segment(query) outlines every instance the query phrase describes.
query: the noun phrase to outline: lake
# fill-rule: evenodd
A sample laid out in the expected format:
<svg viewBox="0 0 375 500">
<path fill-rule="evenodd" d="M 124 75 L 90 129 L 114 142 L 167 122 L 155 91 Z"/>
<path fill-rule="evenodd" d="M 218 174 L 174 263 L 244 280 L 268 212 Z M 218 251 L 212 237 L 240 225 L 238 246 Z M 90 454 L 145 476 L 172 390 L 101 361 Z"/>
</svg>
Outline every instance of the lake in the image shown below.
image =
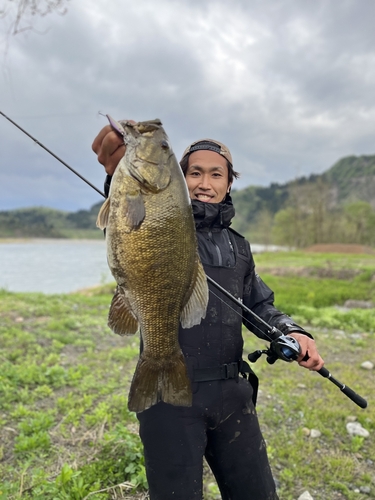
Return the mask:
<svg viewBox="0 0 375 500">
<path fill-rule="evenodd" d="M 106 245 L 104 240 L 43 240 L 39 239 L 20 242 L 11 241 L 0 244 L 0 287 L 10 291 L 23 292 L 66 293 L 103 283 L 114 281 L 108 268 L 106 257 Z"/>
<path fill-rule="evenodd" d="M 80 289 L 114 281 L 108 268 L 106 257 L 106 245 L 104 240 L 82 240 L 37 239 L 33 240 L 0 242 L 0 288 L 4 288 L 9 291 L 20 292 L 69 293 Z M 252 248 L 254 253 L 266 250 L 263 245 L 253 244 Z M 281 250 L 281 247 L 268 246 L 267 251 Z"/>
</svg>

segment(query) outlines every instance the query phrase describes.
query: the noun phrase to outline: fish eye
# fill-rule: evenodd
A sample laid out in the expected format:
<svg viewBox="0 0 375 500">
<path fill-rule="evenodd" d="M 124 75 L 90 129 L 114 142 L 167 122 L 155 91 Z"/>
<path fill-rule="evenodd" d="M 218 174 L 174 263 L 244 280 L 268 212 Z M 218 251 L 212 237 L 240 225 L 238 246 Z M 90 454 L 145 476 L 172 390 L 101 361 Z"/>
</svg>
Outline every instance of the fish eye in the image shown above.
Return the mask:
<svg viewBox="0 0 375 500">
<path fill-rule="evenodd" d="M 167 149 L 169 149 L 169 145 L 167 141 L 165 140 L 164 139 L 161 143 L 161 147 L 166 150 Z"/>
</svg>

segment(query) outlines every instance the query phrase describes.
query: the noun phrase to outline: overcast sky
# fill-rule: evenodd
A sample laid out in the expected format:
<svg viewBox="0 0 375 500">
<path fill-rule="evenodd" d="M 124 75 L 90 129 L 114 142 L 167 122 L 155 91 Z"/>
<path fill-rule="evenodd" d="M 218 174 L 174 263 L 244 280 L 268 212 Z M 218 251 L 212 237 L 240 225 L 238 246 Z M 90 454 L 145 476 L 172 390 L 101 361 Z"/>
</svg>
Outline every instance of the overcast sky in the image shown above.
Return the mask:
<svg viewBox="0 0 375 500">
<path fill-rule="evenodd" d="M 129 118 L 137 120 L 161 118 L 178 159 L 188 143 L 205 136 L 225 142 L 231 150 L 235 168 L 242 173 L 234 187 L 240 189 L 249 185 L 268 185 L 273 182 L 283 183 L 297 177 L 325 171 L 341 158 L 350 155 L 375 154 L 375 36 L 374 32 L 375 0 L 72 0 L 65 2 L 68 12 L 33 19 L 35 30 L 7 37 L 13 11 L 0 21 L 0 110 L 16 121 L 33 136 L 101 189 L 105 173 L 91 150 L 91 142 L 107 121 L 98 112 L 109 113 L 116 119 Z M 71 211 L 88 208 L 102 198 L 0 115 L 0 210 L 33 206 L 47 206 Z M 12 6 L 11 2 L 2 0 L 4 5 Z"/>
</svg>

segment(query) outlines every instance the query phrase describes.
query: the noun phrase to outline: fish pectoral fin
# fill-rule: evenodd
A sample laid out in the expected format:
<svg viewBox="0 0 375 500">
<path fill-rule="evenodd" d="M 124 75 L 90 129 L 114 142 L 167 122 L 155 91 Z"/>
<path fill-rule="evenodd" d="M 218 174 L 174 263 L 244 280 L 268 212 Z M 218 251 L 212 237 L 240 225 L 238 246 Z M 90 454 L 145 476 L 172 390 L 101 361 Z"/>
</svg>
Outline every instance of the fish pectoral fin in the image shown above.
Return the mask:
<svg viewBox="0 0 375 500">
<path fill-rule="evenodd" d="M 162 401 L 166 403 L 178 406 L 192 406 L 192 397 L 191 384 L 187 372 L 185 361 L 181 351 L 167 358 L 154 359 L 142 353 L 133 378 L 129 394 L 128 403 L 128 407 L 130 411 L 141 412 Z"/>
<path fill-rule="evenodd" d="M 115 333 L 121 335 L 133 335 L 138 329 L 138 322 L 132 311 L 128 299 L 118 286 L 111 303 L 108 319 L 108 327 Z"/>
<path fill-rule="evenodd" d="M 97 227 L 103 230 L 107 227 L 108 223 L 109 214 L 110 206 L 110 198 L 108 197 L 102 205 L 98 214 L 96 223 Z"/>
<path fill-rule="evenodd" d="M 130 230 L 135 229 L 140 226 L 145 217 L 145 207 L 144 203 L 143 198 L 140 192 L 135 193 L 131 193 L 126 195 L 125 212 L 125 216 L 127 225 Z"/>
<path fill-rule="evenodd" d="M 198 255 L 198 253 L 196 259 L 195 278 L 193 288 L 189 290 L 191 294 L 182 310 L 180 318 L 182 328 L 189 328 L 200 323 L 205 316 L 208 302 L 208 287 L 206 275 Z"/>
</svg>

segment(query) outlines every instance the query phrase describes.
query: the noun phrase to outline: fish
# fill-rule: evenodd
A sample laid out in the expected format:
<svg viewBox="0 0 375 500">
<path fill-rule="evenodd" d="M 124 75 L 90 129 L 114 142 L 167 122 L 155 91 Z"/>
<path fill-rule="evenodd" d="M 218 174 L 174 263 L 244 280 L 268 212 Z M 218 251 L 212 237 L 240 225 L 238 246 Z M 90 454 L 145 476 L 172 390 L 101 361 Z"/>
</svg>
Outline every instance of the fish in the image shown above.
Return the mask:
<svg viewBox="0 0 375 500">
<path fill-rule="evenodd" d="M 118 335 L 131 335 L 140 330 L 142 345 L 140 356 L 131 383 L 128 399 L 128 410 L 140 413 L 161 401 L 175 406 L 192 406 L 192 391 L 184 356 L 178 341 L 179 327 L 188 328 L 200 323 L 205 316 L 208 302 L 208 290 L 207 279 L 199 255 L 190 198 L 184 176 L 174 154 L 167 135 L 159 119 L 137 122 L 117 122 L 113 118 L 111 123 L 123 137 L 126 150 L 113 175 L 108 196 L 98 214 L 97 225 L 106 235 L 108 265 L 117 285 L 108 313 L 108 327 Z"/>
</svg>

